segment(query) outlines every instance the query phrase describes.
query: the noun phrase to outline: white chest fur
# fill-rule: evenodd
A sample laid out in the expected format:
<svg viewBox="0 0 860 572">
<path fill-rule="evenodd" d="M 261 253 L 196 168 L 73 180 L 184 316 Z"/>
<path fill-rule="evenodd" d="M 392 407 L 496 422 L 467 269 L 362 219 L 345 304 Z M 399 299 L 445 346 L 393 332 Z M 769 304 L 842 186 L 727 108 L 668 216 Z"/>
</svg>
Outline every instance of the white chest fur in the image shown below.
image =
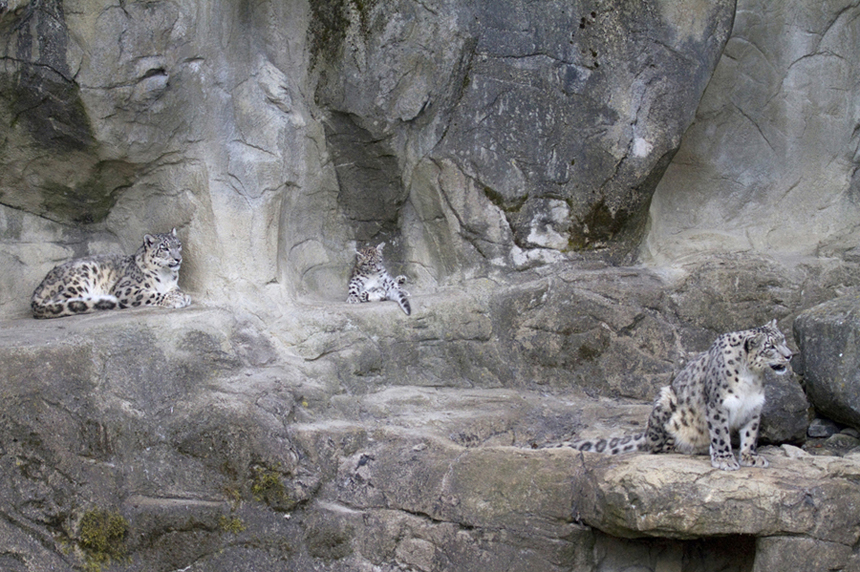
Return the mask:
<svg viewBox="0 0 860 572">
<path fill-rule="evenodd" d="M 765 396 L 761 376 L 746 371 L 741 373 L 738 381 L 732 389 L 732 393 L 727 395 L 722 402 L 728 414 L 730 430 L 736 430 L 746 424 L 755 414 L 760 412 L 765 400 Z"/>
<path fill-rule="evenodd" d="M 365 291 L 383 287 L 384 283 L 384 274 L 376 272 L 365 277 L 362 281 L 362 286 Z"/>
<path fill-rule="evenodd" d="M 153 280 L 153 288 L 159 293 L 164 294 L 178 287 L 178 270 L 163 267 L 156 271 L 157 280 Z"/>
</svg>

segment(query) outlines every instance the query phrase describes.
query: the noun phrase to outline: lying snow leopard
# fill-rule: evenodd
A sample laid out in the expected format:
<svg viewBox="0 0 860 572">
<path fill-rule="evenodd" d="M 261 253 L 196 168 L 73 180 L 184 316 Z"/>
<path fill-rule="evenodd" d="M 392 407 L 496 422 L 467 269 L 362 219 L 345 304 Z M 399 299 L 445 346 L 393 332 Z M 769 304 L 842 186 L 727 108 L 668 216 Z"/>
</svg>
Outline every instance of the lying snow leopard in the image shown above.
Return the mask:
<svg viewBox="0 0 860 572">
<path fill-rule="evenodd" d="M 173 308 L 181 308 L 190 305 L 190 297 L 178 288 L 178 275 L 182 259 L 181 253 L 182 247 L 174 227 L 171 233 L 144 236 L 142 245 L 134 256 L 102 255 L 72 260 L 53 268 L 34 291 L 31 302 L 32 311 L 35 318 L 51 318 L 103 310 L 151 305 Z"/>
<path fill-rule="evenodd" d="M 396 301 L 407 315 L 411 315 L 411 307 L 407 298 L 409 294 L 400 287 L 407 282 L 407 278 L 402 275 L 392 278 L 385 268 L 382 257 L 382 252 L 385 244 L 384 242 L 375 247 L 366 246 L 356 251 L 357 259 L 349 281 L 347 303 L 354 303 L 392 300 Z"/>
<path fill-rule="evenodd" d="M 725 470 L 738 470 L 739 464 L 732 453 L 731 432 L 738 432 L 740 444 L 739 461 L 742 466 L 768 467 L 768 461 L 756 453 L 756 443 L 764 398 L 764 371 L 769 368 L 781 375 L 787 373 L 792 352 L 787 347 L 784 337 L 773 320 L 765 326 L 721 335 L 706 352 L 701 353 L 686 365 L 669 386 L 663 387 L 656 399 L 644 433 L 611 439 L 585 440 L 563 444 L 582 451 L 593 451 L 611 454 L 639 451 L 654 453 L 673 452 L 696 454 L 709 450 L 712 467 Z"/>
</svg>

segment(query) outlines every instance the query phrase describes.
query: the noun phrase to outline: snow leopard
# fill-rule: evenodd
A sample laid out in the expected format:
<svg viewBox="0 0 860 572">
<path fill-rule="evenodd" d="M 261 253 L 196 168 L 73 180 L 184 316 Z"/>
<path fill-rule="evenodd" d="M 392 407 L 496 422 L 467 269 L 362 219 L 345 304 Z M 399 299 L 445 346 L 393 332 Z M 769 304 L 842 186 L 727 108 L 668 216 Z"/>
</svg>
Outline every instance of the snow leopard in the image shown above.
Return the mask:
<svg viewBox="0 0 860 572">
<path fill-rule="evenodd" d="M 709 451 L 712 467 L 724 470 L 737 470 L 740 466 L 767 467 L 769 462 L 755 451 L 764 399 L 764 372 L 769 369 L 780 375 L 789 373 L 792 354 L 774 320 L 764 326 L 720 335 L 708 350 L 693 358 L 675 378 L 671 385 L 660 389 L 644 432 L 621 437 L 584 440 L 561 444 L 580 450 L 614 454 L 638 451 L 653 453 L 677 452 L 687 454 L 702 454 Z M 731 437 L 734 432 L 738 434 L 740 446 L 738 459 L 733 455 Z"/>
<path fill-rule="evenodd" d="M 356 262 L 349 281 L 347 303 L 356 303 L 390 300 L 396 301 L 407 315 L 411 315 L 411 308 L 408 298 L 409 294 L 400 287 L 407 282 L 406 276 L 402 275 L 392 278 L 384 266 L 382 254 L 385 243 L 381 242 L 377 247 L 366 246 L 356 250 Z"/>
<path fill-rule="evenodd" d="M 178 275 L 182 260 L 182 246 L 174 228 L 170 233 L 145 235 L 141 246 L 134 255 L 99 255 L 72 260 L 53 268 L 34 291 L 31 301 L 31 309 L 35 318 L 53 318 L 97 311 L 151 305 L 172 308 L 181 308 L 189 305 L 192 299 L 178 287 Z"/>
</svg>

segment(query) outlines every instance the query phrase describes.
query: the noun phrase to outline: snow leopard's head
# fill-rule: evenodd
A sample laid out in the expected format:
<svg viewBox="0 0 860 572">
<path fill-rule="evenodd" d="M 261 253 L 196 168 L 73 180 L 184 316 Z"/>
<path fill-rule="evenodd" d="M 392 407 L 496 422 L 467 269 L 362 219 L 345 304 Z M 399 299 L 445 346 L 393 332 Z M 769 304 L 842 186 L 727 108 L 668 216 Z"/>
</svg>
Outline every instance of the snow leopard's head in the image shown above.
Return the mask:
<svg viewBox="0 0 860 572">
<path fill-rule="evenodd" d="M 383 267 L 383 262 L 382 253 L 385 243 L 383 242 L 376 246 L 377 247 L 367 246 L 363 247 L 356 250 L 356 268 L 361 269 L 361 268 L 374 269 L 379 267 Z"/>
<path fill-rule="evenodd" d="M 781 376 L 791 370 L 789 363 L 792 353 L 787 346 L 784 336 L 778 328 L 775 319 L 768 324 L 750 331 L 750 336 L 744 341 L 744 348 L 747 353 L 748 363 L 751 369 L 762 370 L 768 367 Z"/>
<path fill-rule="evenodd" d="M 143 252 L 143 261 L 146 266 L 153 269 L 167 268 L 171 270 L 178 271 L 182 262 L 182 246 L 174 228 L 170 233 L 156 234 L 152 235 L 148 234 L 144 236 L 142 248 Z"/>
</svg>

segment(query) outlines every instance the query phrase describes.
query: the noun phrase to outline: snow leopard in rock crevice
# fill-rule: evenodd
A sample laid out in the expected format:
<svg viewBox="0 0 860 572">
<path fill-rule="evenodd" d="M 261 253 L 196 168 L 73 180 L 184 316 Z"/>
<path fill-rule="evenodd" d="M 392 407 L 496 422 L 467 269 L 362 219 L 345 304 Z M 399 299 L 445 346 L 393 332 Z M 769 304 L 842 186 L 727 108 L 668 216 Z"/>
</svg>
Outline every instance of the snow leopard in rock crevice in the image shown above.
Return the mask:
<svg viewBox="0 0 860 572">
<path fill-rule="evenodd" d="M 780 375 L 790 372 L 789 360 L 793 356 L 774 320 L 764 326 L 720 335 L 709 349 L 692 359 L 675 378 L 670 386 L 663 387 L 655 401 L 644 432 L 620 437 L 582 440 L 561 444 L 578 450 L 614 454 L 638 451 L 653 453 L 676 452 L 688 454 L 710 453 L 712 467 L 725 470 L 736 470 L 741 466 L 768 467 L 768 461 L 755 451 L 764 398 L 764 373 L 768 368 Z M 739 460 L 733 456 L 731 438 L 732 433 L 738 433 L 740 445 Z"/>
<path fill-rule="evenodd" d="M 392 278 L 386 269 L 383 261 L 382 254 L 384 242 L 375 247 L 367 246 L 356 250 L 356 262 L 349 281 L 347 303 L 357 303 L 390 300 L 396 301 L 407 315 L 411 315 L 411 308 L 408 298 L 409 294 L 400 287 L 407 282 L 406 276 L 402 275 Z"/>
<path fill-rule="evenodd" d="M 189 305 L 192 299 L 178 287 L 178 275 L 182 260 L 182 246 L 174 228 L 171 233 L 145 235 L 142 245 L 134 255 L 100 255 L 76 259 L 54 267 L 46 276 L 35 290 L 31 299 L 31 308 L 35 318 L 52 318 L 104 310 L 151 305 L 172 308 L 181 308 Z"/>
</svg>

